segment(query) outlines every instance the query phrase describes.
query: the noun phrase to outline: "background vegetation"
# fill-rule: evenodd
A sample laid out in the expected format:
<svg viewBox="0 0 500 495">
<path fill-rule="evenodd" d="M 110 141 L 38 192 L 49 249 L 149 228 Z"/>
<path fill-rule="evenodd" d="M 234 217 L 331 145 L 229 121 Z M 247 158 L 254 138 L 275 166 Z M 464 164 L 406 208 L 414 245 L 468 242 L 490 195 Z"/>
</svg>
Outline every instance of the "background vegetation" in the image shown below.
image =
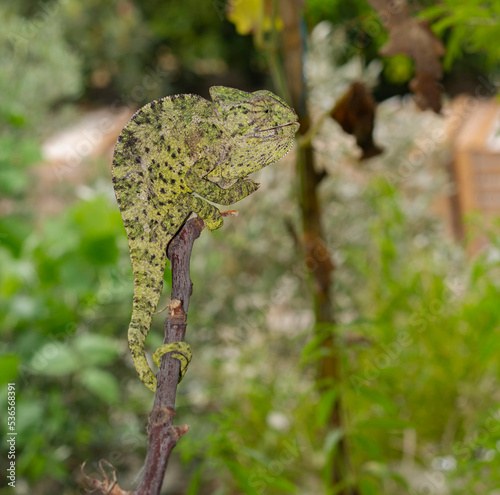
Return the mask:
<svg viewBox="0 0 500 495">
<path fill-rule="evenodd" d="M 447 182 L 439 170 L 450 152 L 443 146 L 434 147 L 406 178 L 396 174 L 415 141 L 441 126 L 443 118 L 389 103 L 378 108 L 377 136 L 387 153 L 359 166 L 355 147 L 331 119 L 314 140 L 319 163 L 329 174 L 321 186 L 325 238 L 335 265 L 333 293 L 344 378 L 327 393 L 318 391 L 314 366 L 319 358 L 307 274 L 297 236 L 301 229 L 292 159 L 260 173 L 261 191 L 237 205 L 241 215 L 213 234 L 205 232 L 195 245 L 192 265 L 194 286 L 187 337 L 194 350 L 194 360 L 179 390 L 177 422 L 192 426 L 174 451 L 163 493 L 210 494 L 336 493 L 341 488 L 324 488 L 331 459 L 341 438 L 349 439 L 352 468 L 361 494 L 500 494 L 499 243 L 498 231 L 490 231 L 490 246 L 473 257 L 446 236 L 430 206 Z M 101 158 L 80 163 L 88 173 L 82 185 L 55 176 L 48 191 L 39 191 L 40 174 L 54 174 L 54 169 L 43 165 L 41 145 L 48 136 L 100 104 L 138 105 L 167 94 L 192 91 L 207 96 L 210 84 L 225 84 L 249 90 L 272 86 L 267 35 L 257 1 L 241 0 L 244 13 L 228 22 L 225 2 L 108 0 L 110 1 L 4 1 L 1 7 L 0 60 L 0 407 L 6 411 L 7 382 L 17 382 L 17 494 L 80 494 L 76 479 L 83 460 L 91 474 L 101 457 L 118 467 L 121 485 L 133 488 L 142 464 L 147 441 L 145 426 L 153 398 L 132 369 L 125 338 L 130 312 L 132 281 L 125 234 L 110 183 L 109 162 Z M 405 56 L 382 58 L 377 53 L 388 37 L 371 7 L 362 0 L 351 2 L 307 0 L 303 17 L 310 36 L 308 70 L 311 104 L 317 115 L 337 99 L 352 73 L 373 85 L 378 100 L 407 93 L 414 66 Z M 477 87 L 479 74 L 493 82 L 498 72 L 499 2 L 450 1 L 415 4 L 418 15 L 429 20 L 447 47 L 444 82 L 448 96 Z M 338 393 L 344 397 L 346 420 L 342 431 L 328 428 L 327 419 Z M 151 350 L 162 342 L 162 316 L 158 316 L 149 340 Z M 47 215 L 42 207 L 56 197 L 59 207 Z M 6 469 L 6 455 L 2 454 L 0 467 Z"/>
</svg>

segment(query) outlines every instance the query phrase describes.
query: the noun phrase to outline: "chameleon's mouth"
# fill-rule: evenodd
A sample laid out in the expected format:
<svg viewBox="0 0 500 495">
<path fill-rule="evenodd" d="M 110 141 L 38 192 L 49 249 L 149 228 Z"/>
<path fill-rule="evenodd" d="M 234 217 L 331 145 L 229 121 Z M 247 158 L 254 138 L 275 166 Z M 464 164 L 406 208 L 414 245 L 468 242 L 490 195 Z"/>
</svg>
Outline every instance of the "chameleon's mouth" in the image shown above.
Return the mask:
<svg viewBox="0 0 500 495">
<path fill-rule="evenodd" d="M 299 125 L 298 122 L 294 121 L 295 122 L 291 122 L 284 124 L 280 125 L 264 129 L 257 129 L 256 132 L 267 132 L 276 130 L 287 127 L 293 126 L 297 126 L 298 129 Z"/>
<path fill-rule="evenodd" d="M 297 131 L 299 126 L 298 122 L 289 122 L 289 123 L 262 129 L 254 129 L 254 136 L 262 138 L 268 137 L 271 138 L 278 136 L 285 136 L 295 134 Z"/>
</svg>

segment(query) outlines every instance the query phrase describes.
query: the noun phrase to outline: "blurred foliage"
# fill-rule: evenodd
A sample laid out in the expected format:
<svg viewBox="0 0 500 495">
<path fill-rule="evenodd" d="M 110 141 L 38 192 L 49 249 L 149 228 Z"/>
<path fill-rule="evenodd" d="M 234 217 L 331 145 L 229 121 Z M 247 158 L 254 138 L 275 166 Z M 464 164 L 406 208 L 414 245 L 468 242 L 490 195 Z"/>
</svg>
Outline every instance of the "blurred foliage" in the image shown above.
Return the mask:
<svg viewBox="0 0 500 495">
<path fill-rule="evenodd" d="M 348 437 L 362 494 L 404 494 L 432 478 L 453 493 L 492 493 L 499 484 L 499 345 L 499 229 L 491 233 L 490 247 L 471 259 L 463 247 L 446 242 L 428 207 L 444 183 L 426 177 L 424 162 L 411 167 L 411 181 L 399 172 L 412 146 L 436 124 L 427 114 L 410 114 L 381 105 L 377 132 L 388 152 L 361 171 L 353 172 L 353 146 L 329 122 L 319 137 L 319 162 L 330 174 L 322 189 L 328 243 L 336 263 L 334 300 L 342 338 L 345 381 L 322 395 L 315 389 L 314 364 L 318 356 L 307 289 L 307 278 L 293 233 L 299 220 L 292 169 L 284 163 L 260 172 L 261 191 L 237 206 L 242 214 L 213 235 L 205 231 L 195 245 L 192 262 L 194 289 L 189 318 L 188 339 L 194 349 L 194 360 L 179 390 L 178 421 L 192 425 L 175 450 L 168 470 L 174 479 L 164 493 L 235 494 L 321 493 L 327 462 L 343 434 Z M 153 397 L 137 379 L 128 354 L 125 335 L 130 313 L 132 280 L 124 229 L 108 182 L 105 190 L 89 183 L 84 197 L 68 182 L 73 198 L 57 215 L 36 217 L 32 171 L 41 158 L 39 137 L 55 126 L 66 102 L 106 94 L 135 106 L 178 87 L 185 91 L 195 85 L 239 80 L 250 87 L 266 70 L 263 57 L 253 50 L 251 36 L 241 37 L 224 18 L 225 2 L 77 2 L 73 0 L 49 3 L 27 0 L 2 3 L 0 112 L 0 408 L 6 410 L 6 383 L 17 382 L 17 494 L 80 494 L 75 481 L 83 460 L 91 474 L 102 457 L 118 467 L 121 486 L 132 487 L 142 464 L 147 440 L 145 425 Z M 349 81 L 359 76 L 374 83 L 381 72 L 399 83 L 412 76 L 408 60 L 396 58 L 380 63 L 375 54 L 387 35 L 365 2 L 308 0 L 305 19 L 318 45 L 310 47 L 309 76 L 313 108 L 328 108 Z M 423 13 L 451 43 L 450 64 L 464 48 L 496 54 L 495 27 L 471 20 L 496 15 L 494 3 L 444 3 Z M 344 395 L 349 415 L 345 431 L 327 431 L 326 420 L 338 392 Z M 157 316 L 147 345 L 151 350 L 161 343 L 163 316 Z M 2 445 L 0 468 L 6 469 L 6 445 Z M 458 39 L 471 41 L 456 47 Z"/>
<path fill-rule="evenodd" d="M 498 61 L 500 57 L 500 48 L 497 42 L 500 32 L 500 3 L 496 1 L 490 2 L 485 2 L 477 0 L 445 0 L 439 4 L 429 6 L 419 14 L 422 18 L 432 20 L 432 28 L 440 37 L 447 36 L 446 47 L 447 51 L 444 60 L 444 67 L 449 70 L 455 61 L 466 54 L 477 56 L 478 54 L 484 56 L 488 69 L 498 68 Z"/>
<path fill-rule="evenodd" d="M 48 110 L 55 104 L 64 99 L 77 97 L 83 88 L 80 72 L 80 62 L 62 36 L 62 27 L 57 17 L 50 22 L 34 22 L 15 14 L 2 4 L 0 11 L 2 19 L 2 29 L 0 33 L 0 64 L 2 68 L 0 75 L 0 87 L 2 91 L 2 97 L 0 101 L 0 129 L 3 135 L 8 131 L 13 132 L 17 129 L 32 131 L 46 119 Z M 35 42 L 39 36 L 43 43 Z"/>
<path fill-rule="evenodd" d="M 34 39 L 43 29 L 47 29 L 55 23 L 62 27 L 65 41 L 79 55 L 85 84 L 85 95 L 88 100 L 115 100 L 137 106 L 180 89 L 187 92 L 197 89 L 201 80 L 224 76 L 229 72 L 236 74 L 241 71 L 251 81 L 261 78 L 260 74 L 265 68 L 262 59 L 254 50 L 250 39 L 239 37 L 230 23 L 224 22 L 225 1 L 203 2 L 188 0 L 181 3 L 174 0 L 133 2 L 128 0 L 114 0 L 105 2 L 93 0 L 84 4 L 76 0 L 70 0 L 41 3 L 37 0 L 6 0 L 9 10 L 25 17 L 29 39 Z M 248 58 L 242 58 L 240 53 L 246 53 Z"/>
</svg>

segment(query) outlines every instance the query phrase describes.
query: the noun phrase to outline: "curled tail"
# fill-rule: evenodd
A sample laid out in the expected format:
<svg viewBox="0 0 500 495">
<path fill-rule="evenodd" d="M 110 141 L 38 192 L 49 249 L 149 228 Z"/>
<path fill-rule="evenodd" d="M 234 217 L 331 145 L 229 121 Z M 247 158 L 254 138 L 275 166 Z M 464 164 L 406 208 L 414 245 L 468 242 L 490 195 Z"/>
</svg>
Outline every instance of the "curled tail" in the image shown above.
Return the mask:
<svg viewBox="0 0 500 495">
<path fill-rule="evenodd" d="M 150 251 L 144 252 L 142 258 L 136 258 L 133 264 L 134 278 L 134 295 L 132 316 L 128 331 L 128 342 L 134 365 L 140 379 L 151 391 L 156 392 L 156 378 L 147 361 L 145 350 L 145 342 L 150 329 L 154 312 L 160 299 L 163 285 L 163 278 L 166 262 L 166 246 L 162 245 L 153 255 Z M 161 346 L 153 353 L 153 360 L 159 368 L 161 356 L 168 353 L 180 361 L 180 371 L 179 382 L 184 375 L 191 359 L 192 353 L 190 346 L 184 342 L 172 342 Z"/>
<path fill-rule="evenodd" d="M 135 368 L 142 382 L 152 391 L 156 391 L 156 378 L 150 367 L 146 357 L 145 348 L 146 339 L 150 329 L 154 312 L 160 299 L 163 285 L 163 275 L 166 263 L 165 248 L 162 255 L 161 250 L 155 250 L 155 255 L 148 252 L 142 253 L 142 258 L 135 258 L 133 263 L 134 279 L 134 295 L 132 316 L 128 331 L 128 341 L 130 350 Z"/>
</svg>

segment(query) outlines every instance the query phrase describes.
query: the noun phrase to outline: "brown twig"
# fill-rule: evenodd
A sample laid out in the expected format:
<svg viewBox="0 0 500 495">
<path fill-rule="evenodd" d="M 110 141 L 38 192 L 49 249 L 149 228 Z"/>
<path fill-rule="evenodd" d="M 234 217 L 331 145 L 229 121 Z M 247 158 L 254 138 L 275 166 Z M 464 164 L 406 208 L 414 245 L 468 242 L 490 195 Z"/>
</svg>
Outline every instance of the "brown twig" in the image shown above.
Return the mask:
<svg viewBox="0 0 500 495">
<path fill-rule="evenodd" d="M 159 371 L 157 375 L 157 387 L 152 411 L 149 416 L 148 427 L 149 444 L 142 479 L 135 495 L 158 495 L 161 489 L 170 454 L 180 437 L 187 432 L 189 427 L 185 425 L 177 427 L 173 425 L 173 417 L 175 413 L 175 403 L 180 367 L 180 361 L 169 354 L 165 354 L 162 358 Z M 199 236 L 204 226 L 204 222 L 197 217 L 188 221 L 172 241 L 169 246 L 167 255 L 171 262 L 172 276 L 172 284 L 171 301 L 168 316 L 165 323 L 165 336 L 164 343 L 179 342 L 184 340 L 189 299 L 192 293 L 192 284 L 189 274 L 190 259 L 193 243 Z"/>
</svg>

